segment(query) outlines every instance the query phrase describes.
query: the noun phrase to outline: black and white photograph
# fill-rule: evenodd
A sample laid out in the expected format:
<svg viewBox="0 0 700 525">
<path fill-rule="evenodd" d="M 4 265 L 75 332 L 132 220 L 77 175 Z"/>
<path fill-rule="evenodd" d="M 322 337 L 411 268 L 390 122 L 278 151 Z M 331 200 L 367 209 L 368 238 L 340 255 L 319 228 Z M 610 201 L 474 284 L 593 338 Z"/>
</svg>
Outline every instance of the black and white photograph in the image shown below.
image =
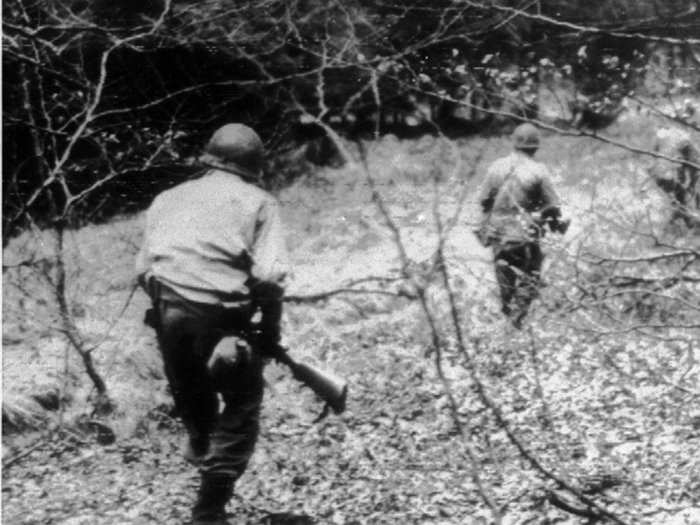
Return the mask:
<svg viewBox="0 0 700 525">
<path fill-rule="evenodd" d="M 700 0 L 7 0 L 2 2 L 2 525 L 700 525 Z"/>
</svg>

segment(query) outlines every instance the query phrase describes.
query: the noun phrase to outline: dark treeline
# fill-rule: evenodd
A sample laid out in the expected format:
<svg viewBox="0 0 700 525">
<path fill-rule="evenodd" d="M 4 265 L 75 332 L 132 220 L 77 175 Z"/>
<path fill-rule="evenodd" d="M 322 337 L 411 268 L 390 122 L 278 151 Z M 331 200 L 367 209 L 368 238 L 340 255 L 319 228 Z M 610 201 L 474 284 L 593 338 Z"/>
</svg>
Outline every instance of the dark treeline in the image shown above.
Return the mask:
<svg viewBox="0 0 700 525">
<path fill-rule="evenodd" d="M 604 120 L 618 110 L 620 100 L 639 84 L 648 63 L 649 35 L 682 38 L 697 34 L 697 4 L 689 1 L 662 2 L 624 0 L 595 2 L 553 0 L 528 3 L 527 10 L 517 11 L 515 1 L 343 1 L 293 0 L 173 2 L 162 0 L 110 2 L 11 0 L 5 4 L 3 46 L 3 210 L 5 239 L 31 221 L 38 224 L 91 222 L 145 206 L 156 192 L 196 172 L 192 160 L 211 131 L 227 121 L 242 121 L 260 131 L 271 153 L 270 169 L 279 180 L 295 175 L 292 167 L 299 158 L 321 163 L 334 161 L 334 148 L 316 122 L 323 121 L 351 140 L 389 133 L 406 138 L 439 131 L 451 136 L 504 130 L 519 118 L 537 117 L 537 87 L 547 77 L 569 82 L 586 98 L 585 111 Z M 595 32 L 573 27 L 569 23 L 600 28 Z"/>
</svg>

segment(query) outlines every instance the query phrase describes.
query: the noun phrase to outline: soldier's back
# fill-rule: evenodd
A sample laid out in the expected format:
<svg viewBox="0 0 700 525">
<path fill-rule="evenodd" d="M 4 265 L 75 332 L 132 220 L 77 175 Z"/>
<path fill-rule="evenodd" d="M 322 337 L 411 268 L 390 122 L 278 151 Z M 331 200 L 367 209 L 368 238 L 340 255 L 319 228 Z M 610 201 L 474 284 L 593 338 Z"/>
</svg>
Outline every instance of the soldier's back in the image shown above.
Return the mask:
<svg viewBox="0 0 700 525">
<path fill-rule="evenodd" d="M 500 186 L 494 200 L 493 213 L 510 214 L 518 213 L 525 211 L 529 212 L 535 209 L 538 199 L 536 194 L 544 178 L 548 177 L 548 168 L 543 164 L 522 153 L 515 152 L 499 160 L 491 166 L 494 174 L 500 181 Z"/>
</svg>

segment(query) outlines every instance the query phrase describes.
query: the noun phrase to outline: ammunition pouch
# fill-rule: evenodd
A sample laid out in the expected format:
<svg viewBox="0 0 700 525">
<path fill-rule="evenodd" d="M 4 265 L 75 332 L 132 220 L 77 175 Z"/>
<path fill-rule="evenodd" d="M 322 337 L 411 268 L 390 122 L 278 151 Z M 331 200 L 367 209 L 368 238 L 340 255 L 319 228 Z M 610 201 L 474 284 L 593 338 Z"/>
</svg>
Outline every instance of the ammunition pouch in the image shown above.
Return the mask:
<svg viewBox="0 0 700 525">
<path fill-rule="evenodd" d="M 154 308 L 148 308 L 145 312 L 143 320 L 144 324 L 156 330 L 158 329 L 158 314 Z"/>
<path fill-rule="evenodd" d="M 255 348 L 246 338 L 236 335 L 227 335 L 217 344 L 208 360 L 206 364 L 208 371 L 215 389 L 219 391 L 224 391 L 230 388 L 230 384 L 237 371 L 248 366 L 260 357 L 255 355 Z"/>
</svg>

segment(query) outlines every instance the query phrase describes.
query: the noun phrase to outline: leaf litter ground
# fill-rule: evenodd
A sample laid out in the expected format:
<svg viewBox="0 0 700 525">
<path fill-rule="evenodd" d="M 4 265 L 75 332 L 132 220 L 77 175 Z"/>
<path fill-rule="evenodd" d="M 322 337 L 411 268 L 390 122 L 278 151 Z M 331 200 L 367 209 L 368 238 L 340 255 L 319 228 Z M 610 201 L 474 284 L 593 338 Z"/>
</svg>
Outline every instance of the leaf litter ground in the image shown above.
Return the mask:
<svg viewBox="0 0 700 525">
<path fill-rule="evenodd" d="M 470 234 L 475 215 L 473 192 L 481 178 L 465 180 L 461 177 L 479 149 L 485 151 L 482 166 L 507 146 L 499 139 L 478 139 L 460 144 L 464 171 L 452 173 L 443 166 L 437 186 L 432 181 L 435 159 L 449 155 L 432 139 L 403 143 L 388 138 L 376 145 L 369 165 L 402 233 L 409 257 L 420 263 L 433 253 L 435 242 L 432 202 L 437 190 L 445 216 L 458 209 L 461 190 L 467 191 L 467 203 L 446 247 L 468 330 L 487 342 L 476 361 L 480 376 L 522 442 L 544 465 L 583 486 L 611 478 L 615 483 L 595 497 L 632 523 L 700 523 L 700 418 L 694 349 L 680 343 L 594 336 L 580 330 L 565 318 L 540 316 L 566 273 L 555 259 L 549 267 L 551 285 L 533 311 L 531 330 L 516 332 L 500 319 L 488 254 Z M 293 382 L 285 370 L 272 364 L 266 372 L 268 385 L 260 443 L 230 507 L 241 523 L 289 523 L 291 515 L 308 516 L 311 522 L 344 524 L 407 523 L 452 524 L 490 522 L 490 514 L 475 488 L 465 454 L 465 438 L 457 434 L 445 393 L 426 354 L 430 347 L 429 329 L 414 301 L 386 294 L 352 294 L 309 305 L 289 305 L 285 320 L 285 341 L 299 358 L 337 371 L 351 382 L 351 396 L 346 414 L 314 422 L 320 408 L 309 392 Z M 73 232 L 72 297 L 80 328 L 96 346 L 95 357 L 119 406 L 113 415 L 100 419 L 85 412 L 90 389 L 58 336 L 36 319 L 7 315 L 5 336 L 17 342 L 6 348 L 3 372 L 7 392 L 20 396 L 34 392 L 39 384 L 58 384 L 68 407 L 46 419 L 39 430 L 4 436 L 3 459 L 10 465 L 3 470 L 3 521 L 10 524 L 182 523 L 187 516 L 198 478 L 181 457 L 182 428 L 169 414 L 170 403 L 151 332 L 139 323 L 146 299 L 138 292 L 122 317 L 114 321 L 129 292 L 133 254 L 139 242 L 140 218 L 134 217 Z M 317 172 L 282 192 L 294 270 L 289 295 L 306 295 L 337 288 L 352 279 L 397 275 L 396 249 L 360 173 L 347 168 Z M 544 495 L 553 486 L 531 471 L 477 397 L 447 328 L 447 313 L 444 309 L 445 368 L 469 441 L 479 457 L 478 472 L 503 506 L 504 523 L 586 523 L 551 506 Z M 624 198 L 638 189 L 614 183 L 616 197 L 593 201 L 591 188 L 609 185 L 603 172 L 597 181 L 580 175 L 573 158 L 553 161 L 569 214 L 577 216 L 568 239 L 610 238 L 610 232 L 596 222 L 600 209 L 615 208 L 614 198 L 624 201 L 628 217 L 664 204 L 653 192 L 643 205 Z M 28 311 L 44 312 L 39 288 L 22 299 Z M 599 157 L 616 154 L 592 148 L 575 154 L 596 160 L 599 172 L 606 169 Z M 97 420 L 115 432 L 114 440 L 96 433 L 88 421 Z M 25 239 L 14 251 L 38 250 L 36 239 Z M 446 299 L 437 288 L 429 298 L 438 311 Z M 19 298 L 11 290 L 4 292 L 6 305 Z M 573 250 L 572 240 L 549 249 Z M 396 290 L 370 281 L 366 288 Z M 543 148 L 544 159 L 561 147 Z"/>
</svg>

